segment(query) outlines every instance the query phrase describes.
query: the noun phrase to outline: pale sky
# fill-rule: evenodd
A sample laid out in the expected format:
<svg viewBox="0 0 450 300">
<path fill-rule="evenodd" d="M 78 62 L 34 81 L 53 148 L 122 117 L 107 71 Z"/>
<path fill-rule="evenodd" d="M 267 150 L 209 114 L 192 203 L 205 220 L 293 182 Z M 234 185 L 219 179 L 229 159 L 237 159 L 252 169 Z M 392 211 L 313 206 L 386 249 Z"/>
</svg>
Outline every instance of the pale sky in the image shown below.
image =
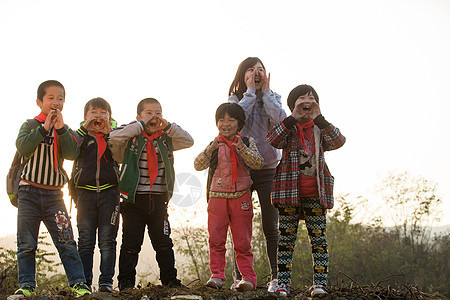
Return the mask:
<svg viewBox="0 0 450 300">
<path fill-rule="evenodd" d="M 205 184 L 206 177 L 193 169 L 193 160 L 217 133 L 214 121 L 215 108 L 227 99 L 228 89 L 240 62 L 248 56 L 258 56 L 271 74 L 270 88 L 281 95 L 284 108 L 289 113 L 286 103 L 288 92 L 297 85 L 305 83 L 312 85 L 318 91 L 322 114 L 346 136 L 347 142 L 341 149 L 327 154 L 326 160 L 335 179 L 335 192 L 368 195 L 384 172 L 395 169 L 407 170 L 438 182 L 443 200 L 444 224 L 448 224 L 450 205 L 450 155 L 445 154 L 450 145 L 445 126 L 450 104 L 450 0 L 307 1 L 213 1 L 30 1 L 0 0 L 0 88 L 4 104 L 3 157 L 0 167 L 5 177 L 14 154 L 16 137 L 21 124 L 39 113 L 35 101 L 38 84 L 50 78 L 64 83 L 67 95 L 63 115 L 66 123 L 76 131 L 83 116 L 83 106 L 89 99 L 100 96 L 111 103 L 114 118 L 120 123 L 127 123 L 135 118 L 137 104 L 142 98 L 155 97 L 161 101 L 165 118 L 180 125 L 194 137 L 195 145 L 176 154 L 175 170 L 179 173 L 193 173 Z M 4 194 L 0 206 L 0 236 L 16 233 L 16 209 L 9 204 L 3 179 L 0 186 Z"/>
</svg>

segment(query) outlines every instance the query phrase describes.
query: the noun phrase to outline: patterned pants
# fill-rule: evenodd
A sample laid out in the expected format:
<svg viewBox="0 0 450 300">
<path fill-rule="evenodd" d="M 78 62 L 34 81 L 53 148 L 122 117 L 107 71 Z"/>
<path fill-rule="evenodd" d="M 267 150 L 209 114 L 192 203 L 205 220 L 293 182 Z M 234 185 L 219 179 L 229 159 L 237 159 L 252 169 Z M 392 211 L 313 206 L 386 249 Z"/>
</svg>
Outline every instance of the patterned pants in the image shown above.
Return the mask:
<svg viewBox="0 0 450 300">
<path fill-rule="evenodd" d="M 279 224 L 280 238 L 278 248 L 278 282 L 290 285 L 292 273 L 292 266 L 293 254 L 297 236 L 298 225 L 302 214 L 304 217 L 312 249 L 314 276 L 314 285 L 327 285 L 328 262 L 328 255 L 326 235 L 326 213 L 320 204 L 319 197 L 301 197 L 302 207 L 293 207 L 279 208 Z"/>
</svg>

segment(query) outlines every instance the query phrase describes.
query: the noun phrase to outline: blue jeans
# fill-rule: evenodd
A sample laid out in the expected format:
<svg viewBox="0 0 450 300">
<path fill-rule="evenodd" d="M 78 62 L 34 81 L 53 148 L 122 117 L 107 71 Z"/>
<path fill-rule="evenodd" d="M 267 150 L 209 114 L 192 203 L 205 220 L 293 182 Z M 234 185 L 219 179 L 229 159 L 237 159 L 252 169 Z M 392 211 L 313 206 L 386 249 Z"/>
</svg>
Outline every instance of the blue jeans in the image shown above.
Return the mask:
<svg viewBox="0 0 450 300">
<path fill-rule="evenodd" d="M 93 274 L 93 262 L 94 250 L 96 242 L 96 235 L 98 229 L 98 246 L 100 250 L 100 269 L 99 284 L 111 284 L 112 286 L 116 259 L 116 240 L 119 221 L 119 192 L 116 187 L 110 188 L 99 193 L 82 189 L 77 189 L 77 223 L 79 233 L 78 246 L 78 251 L 82 261 L 87 284 L 92 286 Z"/>
<path fill-rule="evenodd" d="M 20 186 L 18 194 L 17 248 L 18 272 L 18 280 L 20 288 L 25 285 L 36 286 L 35 276 L 36 268 L 35 256 L 38 242 L 39 229 L 41 221 L 43 221 L 57 249 L 67 277 L 68 281 L 71 286 L 77 283 L 85 281 L 82 263 L 73 237 L 73 233 L 70 220 L 62 198 L 62 191 L 58 190 L 47 190 L 31 186 Z"/>
</svg>

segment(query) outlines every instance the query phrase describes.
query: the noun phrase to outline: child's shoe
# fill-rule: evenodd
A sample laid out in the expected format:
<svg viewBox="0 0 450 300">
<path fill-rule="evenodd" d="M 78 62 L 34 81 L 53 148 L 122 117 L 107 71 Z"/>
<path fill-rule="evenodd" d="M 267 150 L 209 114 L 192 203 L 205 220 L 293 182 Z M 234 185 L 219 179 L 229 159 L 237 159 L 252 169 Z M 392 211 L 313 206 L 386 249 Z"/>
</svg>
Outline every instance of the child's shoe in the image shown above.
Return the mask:
<svg viewBox="0 0 450 300">
<path fill-rule="evenodd" d="M 92 294 L 89 288 L 85 283 L 81 282 L 80 283 L 76 283 L 76 284 L 72 286 L 72 292 L 74 297 L 78 298 L 86 295 L 90 295 Z"/>
<path fill-rule="evenodd" d="M 236 290 L 242 292 L 244 292 L 254 290 L 254 287 L 252 283 L 248 281 L 244 280 L 241 280 L 237 286 L 236 285 Z"/>
<path fill-rule="evenodd" d="M 119 289 L 121 292 L 124 291 L 129 290 L 134 288 L 134 282 L 133 282 L 130 280 L 124 280 L 120 282 L 119 283 Z"/>
<path fill-rule="evenodd" d="M 183 285 L 179 279 L 175 279 L 170 281 L 164 286 L 166 286 L 172 288 L 178 287 L 187 288 L 185 285 Z"/>
<path fill-rule="evenodd" d="M 105 283 L 103 283 L 99 285 L 99 292 L 113 293 L 111 292 L 113 292 L 113 288 L 111 284 Z"/>
<path fill-rule="evenodd" d="M 241 279 L 235 279 L 231 286 L 230 285 L 230 290 L 236 291 L 236 288 L 239 283 L 240 283 Z"/>
<path fill-rule="evenodd" d="M 312 297 L 320 295 L 328 294 L 328 293 L 325 287 L 321 285 L 313 285 L 309 290 L 311 291 L 311 295 Z"/>
<path fill-rule="evenodd" d="M 220 278 L 211 277 L 207 282 L 205 285 L 209 287 L 217 289 L 221 289 L 225 282 L 225 280 Z"/>
<path fill-rule="evenodd" d="M 290 289 L 289 285 L 283 284 L 285 283 L 280 283 L 279 285 L 278 283 L 278 288 L 276 292 L 278 293 L 280 297 L 287 297 L 288 293 L 289 295 Z"/>
<path fill-rule="evenodd" d="M 267 291 L 270 293 L 276 293 L 278 289 L 278 280 L 276 279 L 271 280 L 269 283 L 267 283 L 268 288 Z"/>
<path fill-rule="evenodd" d="M 25 285 L 19 288 L 19 289 L 15 291 L 14 295 L 18 295 L 29 296 L 34 296 L 35 294 L 35 288 L 33 286 L 29 285 Z"/>
</svg>

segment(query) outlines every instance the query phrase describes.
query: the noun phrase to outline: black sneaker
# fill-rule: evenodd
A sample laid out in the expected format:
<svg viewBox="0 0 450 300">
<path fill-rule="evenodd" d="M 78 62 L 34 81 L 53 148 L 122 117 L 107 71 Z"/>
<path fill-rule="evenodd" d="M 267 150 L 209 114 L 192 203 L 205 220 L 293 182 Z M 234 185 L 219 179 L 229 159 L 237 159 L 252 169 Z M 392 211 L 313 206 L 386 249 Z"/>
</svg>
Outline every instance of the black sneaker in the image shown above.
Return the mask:
<svg viewBox="0 0 450 300">
<path fill-rule="evenodd" d="M 99 292 L 101 292 L 112 293 L 113 291 L 112 285 L 107 283 L 104 283 L 99 285 Z"/>
<path fill-rule="evenodd" d="M 176 279 L 170 281 L 166 284 L 162 284 L 165 286 L 172 288 L 178 287 L 187 288 L 186 286 L 182 284 L 180 280 Z"/>
<path fill-rule="evenodd" d="M 123 282 L 119 282 L 119 289 L 121 292 L 124 291 L 129 290 L 134 288 L 134 283 L 130 280 L 124 280 Z"/>
</svg>

